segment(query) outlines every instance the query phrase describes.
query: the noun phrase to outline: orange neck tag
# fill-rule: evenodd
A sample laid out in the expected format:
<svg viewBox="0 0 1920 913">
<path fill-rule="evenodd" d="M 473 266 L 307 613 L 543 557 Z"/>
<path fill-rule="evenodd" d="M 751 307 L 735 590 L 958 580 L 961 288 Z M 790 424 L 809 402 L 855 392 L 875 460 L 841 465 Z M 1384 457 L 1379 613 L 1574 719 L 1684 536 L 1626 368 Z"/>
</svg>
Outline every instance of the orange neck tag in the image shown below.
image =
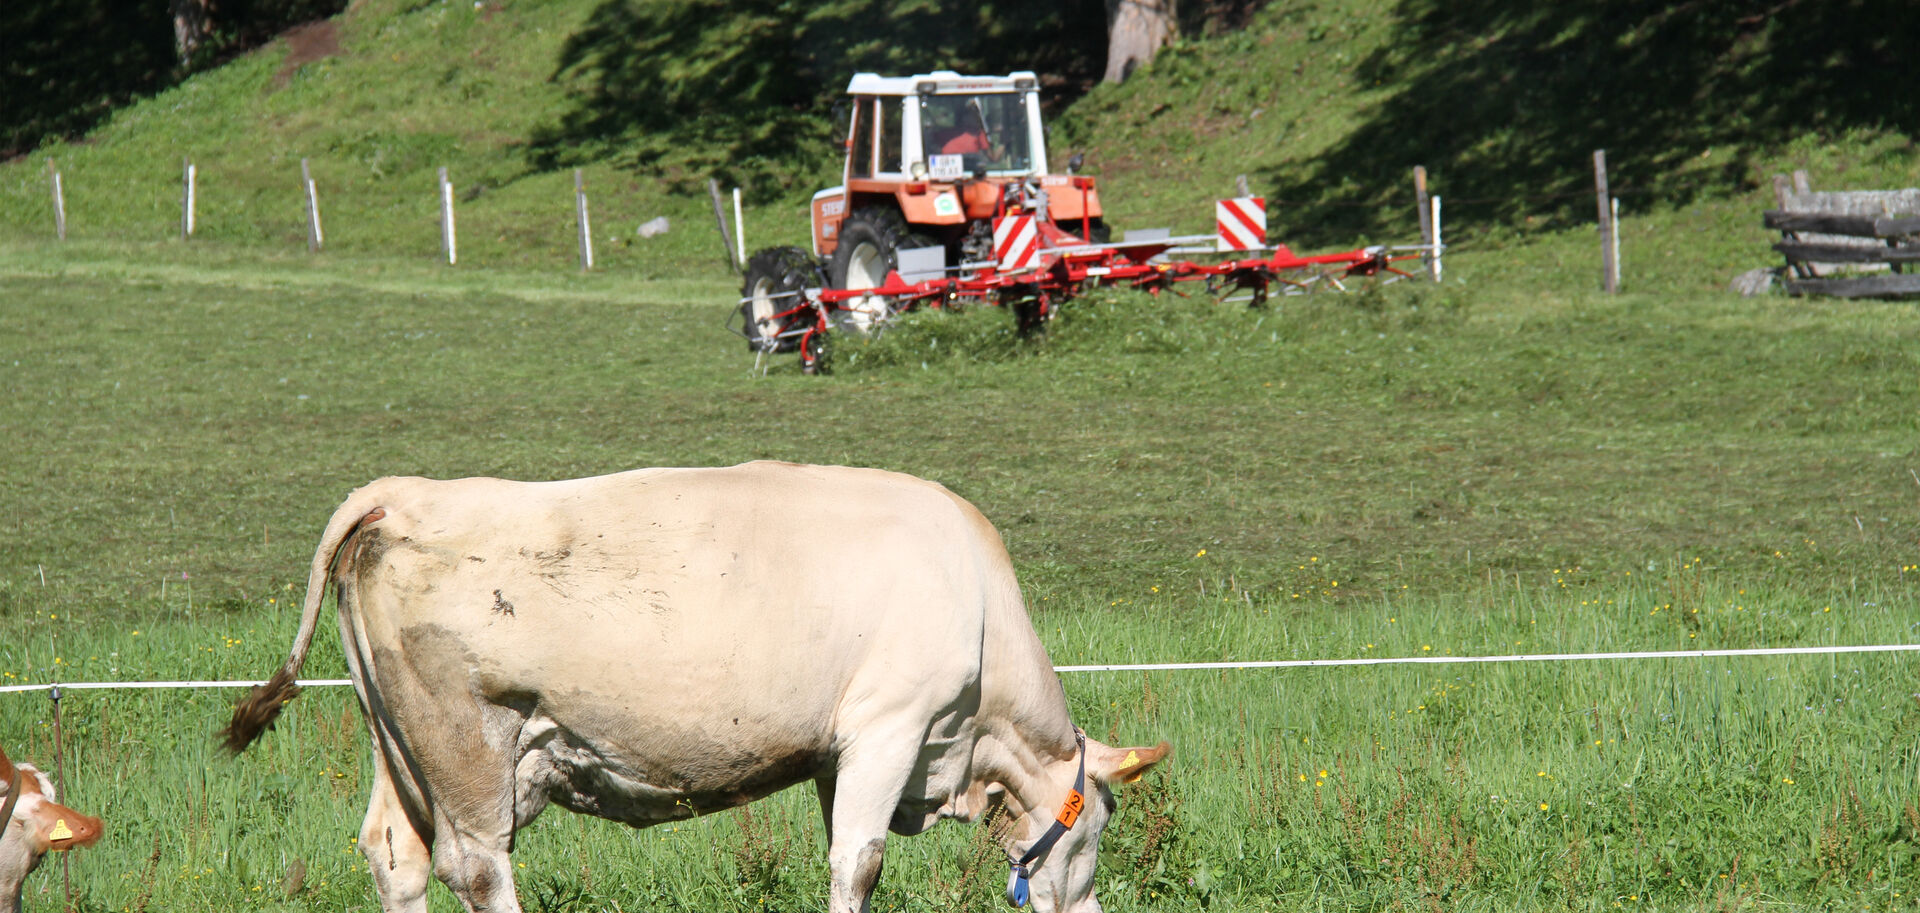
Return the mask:
<svg viewBox="0 0 1920 913">
<path fill-rule="evenodd" d="M 1057 819 L 1063 827 L 1071 828 L 1084 808 L 1084 796 L 1078 791 L 1070 790 L 1063 803 Z"/>
</svg>

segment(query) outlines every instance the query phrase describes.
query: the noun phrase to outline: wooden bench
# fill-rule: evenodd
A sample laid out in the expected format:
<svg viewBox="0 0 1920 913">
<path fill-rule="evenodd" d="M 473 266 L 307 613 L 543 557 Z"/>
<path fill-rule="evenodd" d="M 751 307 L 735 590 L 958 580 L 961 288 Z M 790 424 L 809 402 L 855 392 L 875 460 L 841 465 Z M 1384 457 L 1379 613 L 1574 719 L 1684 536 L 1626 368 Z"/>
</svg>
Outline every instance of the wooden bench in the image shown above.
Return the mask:
<svg viewBox="0 0 1920 913">
<path fill-rule="evenodd" d="M 1786 290 L 1791 294 L 1886 298 L 1920 295 L 1920 271 L 1909 272 L 1906 265 L 1920 263 L 1920 189 L 1881 191 L 1812 191 L 1803 172 L 1797 172 L 1791 189 L 1783 176 L 1774 180 L 1779 209 L 1764 212 L 1764 226 L 1780 231 L 1783 238 L 1772 246 L 1787 259 Z"/>
</svg>

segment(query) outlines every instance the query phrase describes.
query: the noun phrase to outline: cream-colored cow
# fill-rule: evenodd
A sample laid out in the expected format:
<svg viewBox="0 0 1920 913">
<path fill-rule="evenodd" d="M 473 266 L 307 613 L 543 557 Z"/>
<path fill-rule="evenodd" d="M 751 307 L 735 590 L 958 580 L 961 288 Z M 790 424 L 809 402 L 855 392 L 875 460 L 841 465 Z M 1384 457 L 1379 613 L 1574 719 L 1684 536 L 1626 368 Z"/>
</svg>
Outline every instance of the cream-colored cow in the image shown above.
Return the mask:
<svg viewBox="0 0 1920 913">
<path fill-rule="evenodd" d="M 30 763 L 13 763 L 0 749 L 0 913 L 19 913 L 25 878 L 38 866 L 46 853 L 94 844 L 104 832 L 101 821 L 57 803 L 54 786 L 47 776 Z"/>
<path fill-rule="evenodd" d="M 353 492 L 329 522 L 313 562 L 300 626 L 286 666 L 236 708 L 227 743 L 237 752 L 257 737 L 294 694 L 330 577 L 337 589 L 344 650 L 373 742 L 374 786 L 360 837 L 384 911 L 424 911 L 430 870 L 472 910 L 518 911 L 509 856 L 514 836 L 549 803 L 642 827 L 741 805 L 803 781 L 815 782 L 828 828 L 832 912 L 864 911 L 880 874 L 886 833 L 917 834 L 945 817 L 969 820 L 1000 802 L 1018 819 L 1005 844 L 1015 868 L 1008 895 L 1031 893 L 1036 910 L 1092 913 L 1096 843 L 1114 808 L 1110 784 L 1133 781 L 1167 754 L 1169 746 L 1112 748 L 1078 735 L 1051 664 L 1028 619 L 1002 540 L 980 512 L 936 483 L 876 470 L 756 462 L 723 469 L 652 469 L 564 482 L 385 478 Z"/>
</svg>

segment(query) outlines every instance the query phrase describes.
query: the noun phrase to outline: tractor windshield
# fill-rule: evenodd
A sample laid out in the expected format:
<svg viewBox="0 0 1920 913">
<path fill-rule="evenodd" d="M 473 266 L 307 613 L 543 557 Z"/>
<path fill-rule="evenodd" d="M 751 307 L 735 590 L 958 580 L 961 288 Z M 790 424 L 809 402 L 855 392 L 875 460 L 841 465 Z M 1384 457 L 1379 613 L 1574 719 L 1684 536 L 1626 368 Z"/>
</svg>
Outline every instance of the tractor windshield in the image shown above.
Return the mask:
<svg viewBox="0 0 1920 913">
<path fill-rule="evenodd" d="M 970 95 L 920 95 L 923 145 L 934 178 L 952 179 L 984 169 L 994 172 L 1032 170 L 1032 161 L 1025 96 L 1019 92 Z"/>
</svg>

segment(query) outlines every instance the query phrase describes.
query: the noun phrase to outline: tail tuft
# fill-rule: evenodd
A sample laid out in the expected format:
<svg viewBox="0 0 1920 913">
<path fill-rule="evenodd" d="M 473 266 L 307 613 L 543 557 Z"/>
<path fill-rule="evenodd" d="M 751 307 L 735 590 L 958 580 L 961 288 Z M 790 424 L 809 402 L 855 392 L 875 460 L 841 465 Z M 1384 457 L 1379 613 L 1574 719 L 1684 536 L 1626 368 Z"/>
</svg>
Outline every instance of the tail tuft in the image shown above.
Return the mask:
<svg viewBox="0 0 1920 913">
<path fill-rule="evenodd" d="M 263 733 L 272 728 L 284 705 L 299 695 L 302 689 L 295 683 L 292 671 L 282 669 L 263 685 L 256 686 L 237 704 L 229 725 L 219 733 L 227 752 L 236 755 L 243 751 Z"/>
</svg>

